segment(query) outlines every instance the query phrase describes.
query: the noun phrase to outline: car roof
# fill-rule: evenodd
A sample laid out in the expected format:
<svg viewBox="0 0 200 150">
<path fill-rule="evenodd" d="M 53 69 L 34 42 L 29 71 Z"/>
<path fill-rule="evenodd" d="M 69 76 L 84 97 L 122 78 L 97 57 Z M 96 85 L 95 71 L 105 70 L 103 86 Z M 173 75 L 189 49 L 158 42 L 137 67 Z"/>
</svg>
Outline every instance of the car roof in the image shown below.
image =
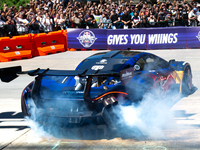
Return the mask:
<svg viewBox="0 0 200 150">
<path fill-rule="evenodd" d="M 150 53 L 134 51 L 130 51 L 114 50 L 115 51 L 103 52 L 97 53 L 89 57 L 82 61 L 76 69 L 77 70 L 84 70 L 88 69 L 88 72 L 95 73 L 93 72 L 99 71 L 99 73 L 109 71 L 120 72 L 120 71 L 128 66 L 133 66 L 138 59 L 145 55 L 150 55 Z"/>
</svg>

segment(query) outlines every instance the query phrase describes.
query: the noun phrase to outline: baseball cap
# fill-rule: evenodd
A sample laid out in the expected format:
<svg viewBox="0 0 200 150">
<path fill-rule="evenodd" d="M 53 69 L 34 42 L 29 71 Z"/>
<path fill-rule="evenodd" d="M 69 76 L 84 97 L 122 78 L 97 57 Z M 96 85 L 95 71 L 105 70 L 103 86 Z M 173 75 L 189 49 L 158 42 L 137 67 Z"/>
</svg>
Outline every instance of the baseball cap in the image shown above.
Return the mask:
<svg viewBox="0 0 200 150">
<path fill-rule="evenodd" d="M 197 11 L 197 8 L 195 7 L 192 9 L 195 11 Z"/>
</svg>

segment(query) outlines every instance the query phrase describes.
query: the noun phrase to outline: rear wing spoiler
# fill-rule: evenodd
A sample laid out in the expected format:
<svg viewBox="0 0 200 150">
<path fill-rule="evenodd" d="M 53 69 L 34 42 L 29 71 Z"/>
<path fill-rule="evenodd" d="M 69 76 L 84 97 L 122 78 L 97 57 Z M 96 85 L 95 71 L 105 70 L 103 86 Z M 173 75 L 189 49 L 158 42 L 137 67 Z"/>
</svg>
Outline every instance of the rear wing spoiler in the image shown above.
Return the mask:
<svg viewBox="0 0 200 150">
<path fill-rule="evenodd" d="M 17 73 L 22 71 L 22 70 L 21 66 L 14 66 L 16 67 L 12 67 L 4 68 L 0 69 L 0 78 L 2 82 L 9 82 L 13 80 L 18 77 Z"/>
<path fill-rule="evenodd" d="M 78 76 L 82 77 L 91 76 L 115 76 L 120 77 L 120 73 L 119 72 L 115 72 L 111 71 L 103 72 L 99 70 L 92 72 L 90 71 L 89 73 L 88 69 L 84 70 L 50 70 L 49 68 L 45 69 L 41 69 L 39 68 L 35 70 L 23 71 L 21 66 L 16 66 L 12 67 L 4 68 L 0 69 L 0 77 L 2 82 L 9 82 L 13 80 L 19 76 L 20 75 L 27 74 L 31 76 L 46 76 L 44 75 L 53 76 Z"/>
</svg>

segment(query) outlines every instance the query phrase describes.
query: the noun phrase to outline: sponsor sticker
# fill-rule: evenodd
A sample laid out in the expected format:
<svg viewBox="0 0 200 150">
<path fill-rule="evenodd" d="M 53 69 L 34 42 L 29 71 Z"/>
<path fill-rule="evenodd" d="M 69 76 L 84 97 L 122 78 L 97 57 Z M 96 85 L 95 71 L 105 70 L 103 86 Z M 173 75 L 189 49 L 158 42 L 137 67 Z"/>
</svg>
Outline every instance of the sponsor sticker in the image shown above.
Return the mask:
<svg viewBox="0 0 200 150">
<path fill-rule="evenodd" d="M 51 49 L 55 49 L 55 46 L 51 46 Z"/>
<path fill-rule="evenodd" d="M 107 64 L 107 60 L 106 59 L 102 59 L 101 61 L 95 63 L 98 64 Z"/>
<path fill-rule="evenodd" d="M 20 55 L 20 52 L 18 51 L 15 52 L 16 55 Z"/>
<path fill-rule="evenodd" d="M 95 65 L 94 67 L 93 65 L 91 69 L 94 70 L 101 70 L 105 67 L 102 65 Z"/>
<path fill-rule="evenodd" d="M 134 67 L 130 67 L 132 68 L 125 69 L 120 72 L 120 77 L 122 85 L 125 85 L 133 78 L 134 74 Z"/>
</svg>

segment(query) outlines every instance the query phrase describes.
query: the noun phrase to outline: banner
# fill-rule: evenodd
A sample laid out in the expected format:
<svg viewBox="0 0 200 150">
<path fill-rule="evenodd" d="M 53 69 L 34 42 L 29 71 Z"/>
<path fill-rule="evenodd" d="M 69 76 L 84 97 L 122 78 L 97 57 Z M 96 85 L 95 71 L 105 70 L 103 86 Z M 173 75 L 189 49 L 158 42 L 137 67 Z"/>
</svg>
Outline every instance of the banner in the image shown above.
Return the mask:
<svg viewBox="0 0 200 150">
<path fill-rule="evenodd" d="M 200 27 L 167 27 L 163 28 L 159 28 L 127 29 L 112 30 L 110 29 L 106 30 L 102 29 L 67 29 L 67 38 L 68 48 L 83 49 L 104 49 L 117 50 L 136 49 L 140 50 L 151 49 L 176 49 L 195 48 L 200 47 Z"/>
<path fill-rule="evenodd" d="M 200 47 L 200 28 L 198 27 L 188 27 L 187 29 L 186 27 L 187 41 L 187 47 L 190 48 L 195 48 Z"/>
<path fill-rule="evenodd" d="M 67 29 L 67 40 L 68 48 L 83 49 L 107 49 L 107 39 L 106 35 L 107 31 L 102 29 Z"/>
<path fill-rule="evenodd" d="M 146 30 L 144 29 L 128 29 L 130 30 L 125 29 L 122 29 L 118 30 L 107 30 L 107 43 L 108 49 L 113 50 L 119 50 L 117 49 L 125 50 L 129 48 L 132 49 L 146 49 Z"/>
<path fill-rule="evenodd" d="M 155 28 L 147 29 L 147 49 L 162 49 L 179 48 L 186 48 L 186 30 L 183 26 L 183 28 L 171 27 L 172 28 L 165 27 L 167 28 Z"/>
</svg>

